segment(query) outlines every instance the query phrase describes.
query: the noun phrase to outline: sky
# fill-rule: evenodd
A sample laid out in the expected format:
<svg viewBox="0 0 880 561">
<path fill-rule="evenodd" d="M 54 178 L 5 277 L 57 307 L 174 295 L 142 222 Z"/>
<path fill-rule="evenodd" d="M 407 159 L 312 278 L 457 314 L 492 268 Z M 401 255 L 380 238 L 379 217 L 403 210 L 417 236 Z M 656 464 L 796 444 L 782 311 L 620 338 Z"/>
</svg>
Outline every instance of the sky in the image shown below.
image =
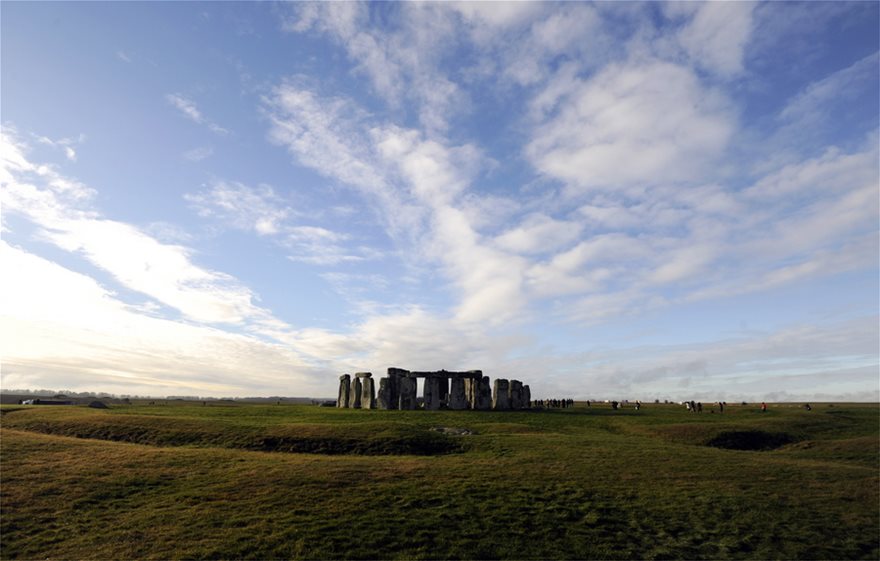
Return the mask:
<svg viewBox="0 0 880 561">
<path fill-rule="evenodd" d="M 820 401 L 880 401 L 880 199 L 880 45 L 877 2 L 545 3 L 254 3 L 2 2 L 0 88 L 2 108 L 1 386 L 160 396 L 335 396 L 339 374 L 360 371 L 482 369 L 487 377 L 523 380 L 535 398 Z"/>
</svg>

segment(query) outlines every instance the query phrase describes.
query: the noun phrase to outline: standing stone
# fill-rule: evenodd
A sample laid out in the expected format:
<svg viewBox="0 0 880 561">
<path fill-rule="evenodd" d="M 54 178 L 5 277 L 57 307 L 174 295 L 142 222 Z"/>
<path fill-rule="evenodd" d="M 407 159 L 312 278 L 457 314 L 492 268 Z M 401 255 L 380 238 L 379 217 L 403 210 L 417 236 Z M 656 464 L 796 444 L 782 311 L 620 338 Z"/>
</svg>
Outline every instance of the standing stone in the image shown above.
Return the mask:
<svg viewBox="0 0 880 561">
<path fill-rule="evenodd" d="M 371 377 L 364 377 L 362 383 L 361 406 L 362 409 L 376 409 L 376 403 L 374 381 Z"/>
<path fill-rule="evenodd" d="M 402 410 L 412 410 L 416 409 L 417 399 L 417 386 L 415 378 L 403 377 L 398 378 L 399 384 L 399 399 L 398 408 Z"/>
<path fill-rule="evenodd" d="M 361 378 L 356 377 L 353 381 L 351 387 L 349 407 L 357 409 L 361 408 L 362 386 Z"/>
<path fill-rule="evenodd" d="M 440 392 L 440 378 L 431 376 L 425 378 L 424 389 L 424 402 L 426 410 L 439 410 L 441 405 Z"/>
<path fill-rule="evenodd" d="M 467 404 L 468 409 L 475 409 L 475 387 L 476 381 L 472 378 L 468 378 L 463 380 L 464 385 L 465 397 Z"/>
<path fill-rule="evenodd" d="M 478 370 L 467 371 L 471 376 L 465 379 L 465 391 L 469 409 L 477 409 L 477 404 L 480 384 L 482 379 L 482 371 Z"/>
<path fill-rule="evenodd" d="M 518 410 L 523 408 L 523 394 L 522 390 L 523 386 L 521 381 L 517 380 L 510 380 L 508 389 L 509 405 L 510 409 Z"/>
<path fill-rule="evenodd" d="M 350 390 L 350 374 L 345 374 L 339 377 L 340 383 L 338 392 L 337 407 L 340 408 L 349 408 Z"/>
<path fill-rule="evenodd" d="M 509 397 L 509 382 L 505 379 L 495 379 L 493 388 L 492 409 L 495 410 L 507 410 L 510 408 Z"/>
<path fill-rule="evenodd" d="M 451 381 L 451 390 L 448 397 L 448 408 L 455 410 L 462 410 L 468 408 L 468 403 L 466 395 L 465 386 L 466 379 L 461 378 L 453 378 Z"/>
<path fill-rule="evenodd" d="M 377 408 L 385 410 L 392 409 L 390 398 L 391 394 L 390 387 L 391 377 L 382 377 L 379 381 L 379 388 L 377 394 Z"/>
<path fill-rule="evenodd" d="M 522 389 L 524 406 L 525 408 L 530 409 L 531 407 L 531 402 L 530 385 L 523 385 Z"/>
<path fill-rule="evenodd" d="M 449 390 L 449 386 L 450 380 L 446 377 L 438 378 L 439 388 L 439 398 L 441 405 L 448 403 Z"/>
<path fill-rule="evenodd" d="M 409 372 L 401 368 L 389 367 L 387 371 L 389 379 L 389 404 L 391 409 L 399 409 L 399 404 L 401 379 Z"/>
<path fill-rule="evenodd" d="M 476 383 L 475 388 L 476 393 L 475 400 L 475 409 L 480 410 L 489 410 L 492 406 L 492 390 L 490 384 L 490 380 L 488 376 L 484 376 Z"/>
</svg>

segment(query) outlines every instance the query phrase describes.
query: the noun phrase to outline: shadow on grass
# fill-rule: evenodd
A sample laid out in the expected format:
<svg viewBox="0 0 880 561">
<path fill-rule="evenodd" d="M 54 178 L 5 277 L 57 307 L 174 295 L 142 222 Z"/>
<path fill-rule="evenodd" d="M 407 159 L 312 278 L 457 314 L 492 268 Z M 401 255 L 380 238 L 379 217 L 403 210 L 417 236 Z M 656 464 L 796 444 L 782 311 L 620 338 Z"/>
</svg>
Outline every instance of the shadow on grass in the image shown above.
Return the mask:
<svg viewBox="0 0 880 561">
<path fill-rule="evenodd" d="M 788 434 L 780 432 L 768 432 L 756 430 L 746 430 L 742 431 L 726 431 L 721 433 L 709 440 L 706 444 L 712 447 L 736 450 L 741 450 L 760 451 L 776 449 L 796 441 L 794 437 Z"/>
<path fill-rule="evenodd" d="M 408 455 L 429 456 L 455 453 L 463 451 L 462 445 L 450 438 L 439 434 L 423 433 L 389 437 L 359 439 L 350 439 L 326 437 L 315 437 L 303 438 L 283 436 L 269 436 L 260 438 L 241 447 L 245 449 L 272 452 L 305 453 L 335 455 L 349 454 L 362 455 Z"/>
</svg>

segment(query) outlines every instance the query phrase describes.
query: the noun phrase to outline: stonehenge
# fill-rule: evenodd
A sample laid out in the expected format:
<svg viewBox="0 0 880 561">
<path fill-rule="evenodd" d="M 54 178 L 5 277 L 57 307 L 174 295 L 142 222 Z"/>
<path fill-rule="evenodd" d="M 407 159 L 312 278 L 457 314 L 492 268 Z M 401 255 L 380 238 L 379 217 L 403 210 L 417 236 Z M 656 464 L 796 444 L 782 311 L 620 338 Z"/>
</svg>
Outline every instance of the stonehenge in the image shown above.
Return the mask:
<svg viewBox="0 0 880 561">
<path fill-rule="evenodd" d="M 530 388 L 518 380 L 496 379 L 491 384 L 489 376 L 484 376 L 481 370 L 454 372 L 444 370 L 428 372 L 414 371 L 393 367 L 387 369 L 387 376 L 379 378 L 378 391 L 371 372 L 359 372 L 352 375 L 348 374 L 340 375 L 337 408 L 400 410 L 414 410 L 422 407 L 426 410 L 448 409 L 453 410 L 517 410 L 530 408 L 531 400 Z M 418 378 L 424 379 L 422 399 L 418 395 Z"/>
</svg>

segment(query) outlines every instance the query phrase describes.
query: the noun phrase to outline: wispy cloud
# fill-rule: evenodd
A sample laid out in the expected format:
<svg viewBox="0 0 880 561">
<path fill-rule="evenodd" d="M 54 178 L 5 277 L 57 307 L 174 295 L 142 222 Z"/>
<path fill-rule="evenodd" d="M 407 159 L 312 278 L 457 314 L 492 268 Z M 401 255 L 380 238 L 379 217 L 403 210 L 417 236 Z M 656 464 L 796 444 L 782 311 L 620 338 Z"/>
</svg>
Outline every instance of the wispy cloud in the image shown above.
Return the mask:
<svg viewBox="0 0 880 561">
<path fill-rule="evenodd" d="M 183 153 L 183 157 L 187 160 L 194 162 L 199 162 L 208 158 L 213 155 L 213 148 L 209 147 L 197 147 Z"/>
<path fill-rule="evenodd" d="M 702 178 L 721 154 L 735 129 L 730 103 L 721 92 L 703 86 L 695 73 L 687 68 L 659 60 L 610 65 L 589 79 L 572 78 L 565 84 L 553 83 L 555 103 L 545 110 L 546 117 L 539 121 L 525 152 L 539 170 L 563 182 L 570 191 L 582 192 L 594 189 L 614 190 L 636 186 L 694 180 Z"/>
<path fill-rule="evenodd" d="M 91 278 L 0 241 L 0 256 L 5 266 L 16 271 L 16 275 L 3 275 L 0 282 L 3 313 L 0 317 L 0 343 L 3 355 L 2 383 L 4 387 L 46 387 L 93 391 L 97 388 L 121 394 L 231 396 L 278 393 L 293 386 L 303 395 L 322 395 L 322 378 L 316 369 L 303 361 L 300 355 L 286 345 L 264 341 L 252 336 L 229 333 L 215 328 L 161 318 L 143 311 L 146 306 L 134 306 L 121 302 L 117 296 Z"/>
<path fill-rule="evenodd" d="M 213 132 L 220 135 L 227 135 L 229 131 L 206 118 L 201 112 L 194 101 L 180 94 L 166 94 L 166 101 L 174 107 L 190 120 L 198 124 L 203 125 Z"/>
<path fill-rule="evenodd" d="M 318 265 L 333 265 L 341 263 L 362 261 L 378 257 L 381 253 L 371 248 L 353 246 L 349 243 L 349 235 L 314 224 L 304 224 L 307 220 L 304 212 L 294 210 L 268 185 L 250 187 L 240 183 L 216 181 L 208 189 L 183 196 L 194 206 L 200 216 L 213 218 L 221 224 L 236 229 L 253 232 L 260 236 L 268 237 L 291 252 L 287 256 L 292 260 Z"/>
<path fill-rule="evenodd" d="M 691 17 L 677 34 L 677 39 L 694 65 L 726 79 L 735 77 L 744 71 L 744 63 L 745 51 L 754 28 L 753 14 L 756 4 L 752 2 L 708 2 L 703 4 L 671 3 L 664 5 L 667 15 L 675 16 L 685 14 Z"/>
<path fill-rule="evenodd" d="M 130 289 L 150 296 L 196 321 L 237 324 L 260 323 L 273 324 L 277 322 L 268 312 L 254 305 L 255 295 L 231 276 L 195 265 L 191 259 L 192 251 L 186 247 L 162 243 L 132 225 L 104 218 L 89 202 L 94 191 L 46 167 L 29 162 L 21 146 L 11 137 L 3 135 L 3 184 L 2 199 L 5 212 L 14 212 L 26 217 L 41 228 L 41 234 L 44 239 L 67 251 L 77 253 Z"/>
<path fill-rule="evenodd" d="M 85 142 L 86 138 L 85 134 L 81 134 L 76 138 L 63 138 L 54 140 L 44 136 L 35 136 L 35 139 L 42 144 L 57 148 L 62 150 L 68 161 L 77 162 L 77 153 L 74 147 Z"/>
</svg>

